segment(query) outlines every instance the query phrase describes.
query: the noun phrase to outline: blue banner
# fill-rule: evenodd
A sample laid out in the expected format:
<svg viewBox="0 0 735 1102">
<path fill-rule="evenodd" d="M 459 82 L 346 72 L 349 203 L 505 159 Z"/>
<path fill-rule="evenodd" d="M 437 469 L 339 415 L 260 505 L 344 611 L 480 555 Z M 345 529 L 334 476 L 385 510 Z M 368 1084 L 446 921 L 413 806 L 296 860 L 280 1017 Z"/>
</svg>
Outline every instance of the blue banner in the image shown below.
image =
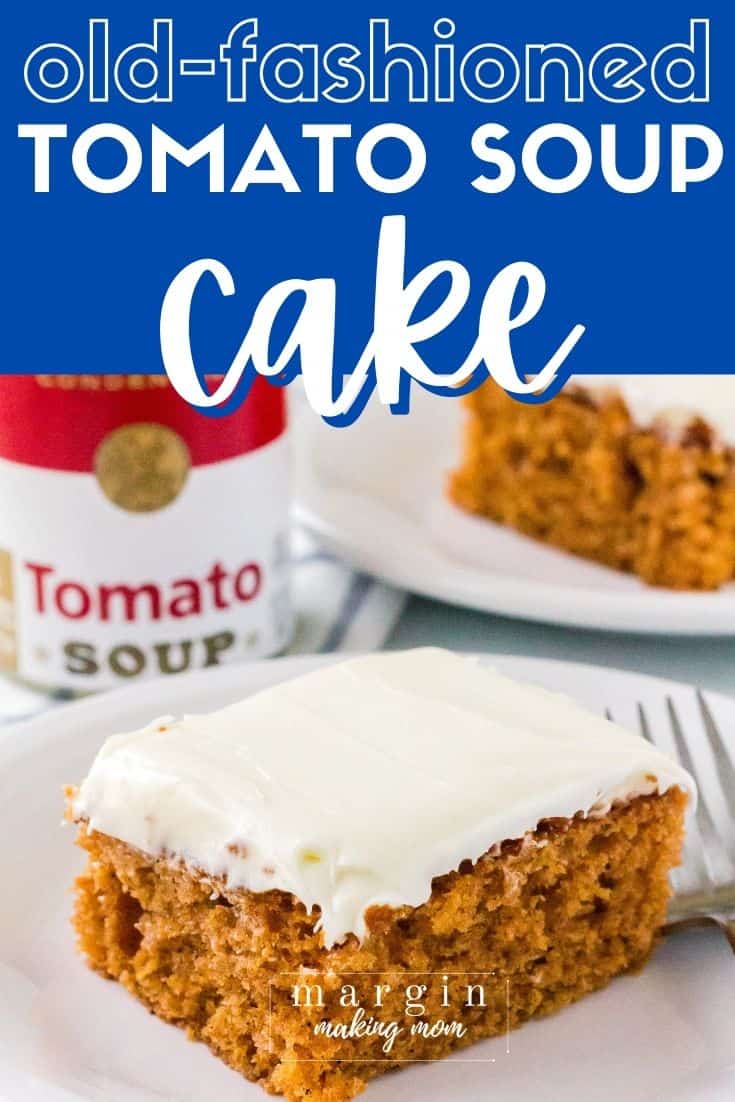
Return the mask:
<svg viewBox="0 0 735 1102">
<path fill-rule="evenodd" d="M 384 400 L 405 409 L 405 378 L 446 376 L 450 393 L 473 382 L 473 354 L 482 370 L 511 362 L 519 376 L 538 375 L 556 356 L 556 375 L 603 372 L 730 372 L 733 368 L 730 333 L 732 182 L 728 145 L 732 123 L 732 5 L 719 1 L 702 6 L 574 3 L 379 5 L 356 2 L 349 5 L 165 5 L 109 3 L 94 7 L 40 2 L 6 12 L 3 177 L 7 284 L 5 373 L 160 372 L 189 353 L 195 374 L 222 373 L 252 352 L 246 374 L 267 362 L 281 383 L 316 357 L 335 394 L 359 364 L 372 363 Z"/>
</svg>

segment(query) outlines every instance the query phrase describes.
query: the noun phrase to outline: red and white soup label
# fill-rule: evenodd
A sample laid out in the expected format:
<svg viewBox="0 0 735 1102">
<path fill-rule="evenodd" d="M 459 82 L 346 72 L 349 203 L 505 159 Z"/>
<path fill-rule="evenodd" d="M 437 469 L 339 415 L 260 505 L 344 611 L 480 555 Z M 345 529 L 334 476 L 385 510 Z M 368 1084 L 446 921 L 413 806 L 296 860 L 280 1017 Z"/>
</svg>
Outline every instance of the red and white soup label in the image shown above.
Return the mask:
<svg viewBox="0 0 735 1102">
<path fill-rule="evenodd" d="M 144 677 L 172 674 L 275 653 L 287 643 L 291 627 L 288 582 L 288 463 L 284 393 L 260 378 L 239 410 L 219 418 L 206 417 L 179 399 L 164 376 L 5 376 L 0 386 L 0 670 L 49 686 L 86 690 L 103 689 Z"/>
</svg>

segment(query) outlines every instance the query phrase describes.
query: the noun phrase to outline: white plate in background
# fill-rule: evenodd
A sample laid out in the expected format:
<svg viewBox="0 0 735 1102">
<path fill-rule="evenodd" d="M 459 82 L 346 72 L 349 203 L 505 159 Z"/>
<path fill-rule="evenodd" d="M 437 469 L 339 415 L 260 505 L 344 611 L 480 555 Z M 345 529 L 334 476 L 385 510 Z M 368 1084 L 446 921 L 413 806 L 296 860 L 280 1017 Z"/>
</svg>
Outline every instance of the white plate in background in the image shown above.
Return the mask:
<svg viewBox="0 0 735 1102">
<path fill-rule="evenodd" d="M 75 952 L 69 921 L 72 881 L 82 862 L 71 828 L 61 829 L 62 785 L 81 780 L 104 737 L 112 731 L 139 726 L 158 714 L 213 710 L 261 688 L 336 660 L 333 655 L 265 661 L 146 683 L 59 708 L 0 733 L 0 802 L 4 830 L 0 858 L 0 1098 L 5 1102 L 192 1102 L 264 1102 L 266 1095 L 218 1062 L 203 1045 L 189 1043 L 182 1032 L 158 1021 L 120 987 L 90 972 Z M 617 979 L 609 987 L 552 1016 L 512 1032 L 508 1055 L 503 1038 L 483 1042 L 469 1050 L 484 1063 L 447 1061 L 407 1069 L 374 1081 L 363 1095 L 369 1102 L 484 1102 L 620 1102 L 730 1102 L 735 1095 L 735 1028 L 733 1021 L 735 959 L 721 934 L 709 930 L 677 935 L 663 942 L 643 974 Z M 569 693 L 600 712 L 607 706 L 621 722 L 634 726 L 636 702 L 642 702 L 664 749 L 670 746 L 664 699 L 671 695 L 686 727 L 699 722 L 692 688 L 622 671 L 515 657 L 489 657 L 491 664 L 512 675 Z M 735 701 L 710 693 L 707 697 L 722 729 L 735 740 Z M 704 739 L 691 743 L 698 771 L 715 776 Z"/>
<path fill-rule="evenodd" d="M 405 589 L 454 604 L 531 620 L 604 630 L 676 634 L 735 635 L 735 583 L 711 593 L 682 593 L 648 586 L 636 578 L 539 543 L 501 525 L 465 513 L 447 502 L 444 491 L 447 474 L 458 462 L 461 410 L 457 401 L 416 390 L 408 416 L 392 416 L 378 402 L 370 402 L 357 422 L 345 429 L 327 427 L 307 408 L 294 419 L 296 516 L 330 548 L 357 567 Z"/>
</svg>

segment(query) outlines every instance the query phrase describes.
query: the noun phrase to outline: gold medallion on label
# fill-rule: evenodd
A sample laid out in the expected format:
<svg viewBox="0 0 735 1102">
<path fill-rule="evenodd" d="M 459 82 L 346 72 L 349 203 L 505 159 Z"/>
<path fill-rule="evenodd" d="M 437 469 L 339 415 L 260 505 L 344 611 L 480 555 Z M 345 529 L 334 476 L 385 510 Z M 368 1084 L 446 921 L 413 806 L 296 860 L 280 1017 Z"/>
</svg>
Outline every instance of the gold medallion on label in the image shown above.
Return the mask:
<svg viewBox="0 0 735 1102">
<path fill-rule="evenodd" d="M 186 444 L 179 434 L 169 427 L 154 423 L 132 423 L 120 427 L 109 434 L 100 444 L 95 454 L 94 469 L 97 480 L 105 496 L 116 506 L 131 512 L 151 512 L 164 508 L 176 499 L 185 485 L 191 465 L 191 457 Z"/>
</svg>

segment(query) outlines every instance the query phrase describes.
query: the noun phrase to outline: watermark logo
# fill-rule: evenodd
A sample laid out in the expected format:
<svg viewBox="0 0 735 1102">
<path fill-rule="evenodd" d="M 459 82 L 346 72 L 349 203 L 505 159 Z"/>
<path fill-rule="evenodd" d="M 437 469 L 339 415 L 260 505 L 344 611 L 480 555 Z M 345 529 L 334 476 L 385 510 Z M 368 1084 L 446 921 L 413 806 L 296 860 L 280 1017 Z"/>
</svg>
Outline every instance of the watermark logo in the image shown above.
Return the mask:
<svg viewBox="0 0 735 1102">
<path fill-rule="evenodd" d="M 413 971 L 375 972 L 321 972 L 304 969 L 296 973 L 280 973 L 269 981 L 269 1046 L 272 1051 L 274 1033 L 293 1030 L 303 1037 L 305 1027 L 312 1039 L 307 1051 L 285 1062 L 415 1063 L 435 1060 L 486 1035 L 502 1035 L 505 1043 L 490 1056 L 469 1057 L 467 1062 L 495 1063 L 500 1052 L 510 1055 L 511 988 L 509 979 L 494 972 L 417 972 Z"/>
</svg>

